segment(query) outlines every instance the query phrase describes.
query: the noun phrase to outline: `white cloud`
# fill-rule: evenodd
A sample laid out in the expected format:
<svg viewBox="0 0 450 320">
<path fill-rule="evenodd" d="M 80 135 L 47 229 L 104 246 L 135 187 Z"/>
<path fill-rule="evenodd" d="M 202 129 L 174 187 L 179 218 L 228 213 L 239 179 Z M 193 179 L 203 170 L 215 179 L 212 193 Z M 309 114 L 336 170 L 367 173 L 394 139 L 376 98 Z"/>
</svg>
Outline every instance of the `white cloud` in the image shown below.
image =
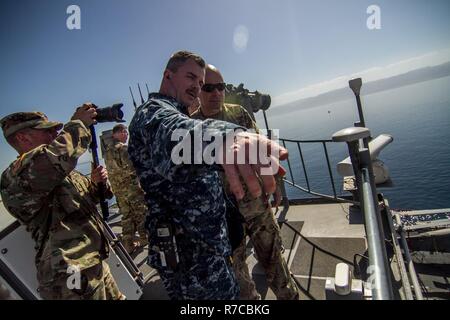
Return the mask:
<svg viewBox="0 0 450 320">
<path fill-rule="evenodd" d="M 440 51 L 433 52 L 417 57 L 404 60 L 387 66 L 375 67 L 353 74 L 338 77 L 334 79 L 312 85 L 293 91 L 282 94 L 272 98 L 273 106 L 278 106 L 301 99 L 312 97 L 334 90 L 347 87 L 349 79 L 361 77 L 365 83 L 391 77 L 429 66 L 434 66 L 445 63 L 450 61 L 450 49 Z"/>
</svg>

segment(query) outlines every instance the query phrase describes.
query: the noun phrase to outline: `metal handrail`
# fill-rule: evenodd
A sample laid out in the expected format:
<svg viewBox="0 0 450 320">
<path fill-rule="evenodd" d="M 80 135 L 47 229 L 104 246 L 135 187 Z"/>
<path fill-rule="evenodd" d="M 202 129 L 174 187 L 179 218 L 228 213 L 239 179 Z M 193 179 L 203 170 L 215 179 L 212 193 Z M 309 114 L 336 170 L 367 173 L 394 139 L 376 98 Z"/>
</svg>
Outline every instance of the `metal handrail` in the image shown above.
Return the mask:
<svg viewBox="0 0 450 320">
<path fill-rule="evenodd" d="M 361 201 L 360 206 L 363 210 L 364 214 L 370 265 L 368 271 L 372 285 L 372 297 L 376 300 L 390 300 L 394 299 L 385 245 L 385 240 L 374 179 L 373 170 L 368 147 L 368 143 L 370 139 L 370 131 L 365 126 L 360 97 L 360 90 L 362 83 L 361 78 L 349 80 L 349 84 L 356 97 L 360 120 L 355 126 L 361 129 L 345 129 L 338 132 L 333 135 L 333 140 L 302 140 L 280 139 L 286 148 L 286 142 L 292 142 L 296 143 L 298 147 L 307 185 L 307 189 L 297 185 L 295 182 L 289 157 L 287 162 L 292 182 L 285 178 L 284 181 L 305 192 L 322 197 L 349 202 L 348 200 L 337 197 L 327 149 L 326 143 L 331 142 L 347 142 L 347 143 L 359 194 L 357 200 Z M 322 143 L 323 145 L 326 158 L 333 191 L 333 196 L 325 195 L 311 191 L 301 148 L 300 143 Z M 290 205 L 285 192 L 283 198 L 285 204 Z M 264 110 L 263 112 L 267 129 L 269 128 Z M 298 233 L 297 231 L 291 228 L 295 233 L 294 240 Z M 362 145 L 358 142 L 362 139 Z M 290 226 L 285 221 L 281 221 Z"/>
<path fill-rule="evenodd" d="M 340 142 L 346 142 L 347 144 L 357 185 L 358 197 L 361 202 L 360 206 L 363 212 L 370 264 L 367 272 L 370 276 L 368 280 L 371 285 L 372 297 L 376 300 L 390 300 L 394 299 L 385 244 L 385 238 L 382 221 L 381 214 L 378 203 L 378 198 L 373 171 L 372 163 L 369 150 L 367 147 L 370 136 L 370 129 L 359 127 L 353 127 L 340 130 L 333 135 L 333 141 Z"/>
<path fill-rule="evenodd" d="M 374 195 L 369 170 L 366 166 L 361 169 L 360 180 L 358 184 L 361 188 L 364 219 L 366 230 L 370 266 L 367 273 L 371 274 L 372 296 L 374 300 L 393 300 L 392 284 L 391 283 L 389 269 L 384 242 L 384 235 L 381 224 L 379 220 L 379 212 Z"/>
<path fill-rule="evenodd" d="M 363 148 L 367 143 L 367 137 L 363 139 L 361 147 L 356 135 L 352 140 L 348 140 L 349 151 L 355 173 L 357 188 L 359 193 L 360 206 L 363 212 L 368 245 L 369 259 L 370 265 L 368 271 L 370 275 L 369 279 L 372 285 L 372 297 L 376 300 L 391 300 L 394 298 L 393 294 L 385 245 L 385 239 L 377 199 L 377 194 L 373 176 L 373 171 L 368 148 Z M 344 141 L 337 139 L 332 141 L 328 140 L 303 140 L 279 139 L 286 148 L 286 142 L 297 143 L 304 174 L 307 184 L 307 189 L 296 184 L 292 168 L 290 158 L 286 160 L 291 180 L 284 179 L 285 183 L 289 184 L 307 193 L 336 201 L 359 203 L 357 202 L 337 197 L 326 143 Z M 322 143 L 328 167 L 328 171 L 333 189 L 333 196 L 311 191 L 307 174 L 305 163 L 301 149 L 301 143 Z M 294 243 L 296 236 L 300 236 L 295 230 Z M 286 221 L 281 221 L 288 225 Z M 284 196 L 287 199 L 286 193 Z"/>
<path fill-rule="evenodd" d="M 357 185 L 360 192 L 361 207 L 363 212 L 368 245 L 368 249 L 370 266 L 368 270 L 372 284 L 372 297 L 376 300 L 390 300 L 394 299 L 390 277 L 389 269 L 384 242 L 384 235 L 377 201 L 376 192 L 368 149 L 359 149 L 357 140 L 349 144 L 349 151 L 354 162 L 354 167 L 357 171 L 355 175 L 357 179 Z M 289 158 L 287 162 L 292 182 L 285 178 L 284 182 L 310 194 L 337 201 L 360 203 L 337 197 L 334 188 L 334 196 L 326 195 L 311 191 L 307 179 L 308 189 L 303 188 L 295 183 Z M 301 233 L 291 226 L 282 218 L 280 223 L 289 227 L 295 234 L 291 244 L 291 250 L 294 245 L 297 236 L 302 237 Z M 289 202 L 287 198 L 286 192 L 283 187 L 283 202 L 289 209 Z M 330 157 L 326 156 L 327 161 L 332 184 L 334 184 L 330 167 Z M 319 142 L 324 145 L 324 150 L 327 156 L 327 150 L 324 140 L 320 141 L 314 140 L 315 143 Z M 280 139 L 285 147 L 288 139 Z M 306 167 L 302 158 L 303 171 L 306 172 Z M 290 140 L 290 142 L 301 143 L 300 141 Z M 302 141 L 308 143 L 313 143 L 312 141 Z M 288 262 L 291 258 L 289 254 Z"/>
<path fill-rule="evenodd" d="M 337 196 L 336 188 L 332 171 L 329 157 L 328 152 L 327 143 L 335 143 L 331 140 L 296 140 L 292 139 L 278 138 L 286 149 L 286 142 L 295 143 L 297 146 L 306 183 L 306 188 L 296 183 L 295 180 L 292 168 L 291 161 L 289 157 L 286 160 L 290 177 L 290 180 L 285 177 L 284 182 L 306 193 L 319 197 L 338 202 L 350 203 L 355 204 L 359 204 L 359 202 L 343 198 Z M 325 155 L 328 170 L 328 174 L 330 179 L 330 183 L 333 191 L 333 195 L 329 195 L 317 192 L 311 190 L 309 178 L 306 167 L 305 158 L 304 160 L 301 144 L 311 144 L 313 143 L 317 144 L 319 143 L 323 145 L 323 151 Z"/>
</svg>

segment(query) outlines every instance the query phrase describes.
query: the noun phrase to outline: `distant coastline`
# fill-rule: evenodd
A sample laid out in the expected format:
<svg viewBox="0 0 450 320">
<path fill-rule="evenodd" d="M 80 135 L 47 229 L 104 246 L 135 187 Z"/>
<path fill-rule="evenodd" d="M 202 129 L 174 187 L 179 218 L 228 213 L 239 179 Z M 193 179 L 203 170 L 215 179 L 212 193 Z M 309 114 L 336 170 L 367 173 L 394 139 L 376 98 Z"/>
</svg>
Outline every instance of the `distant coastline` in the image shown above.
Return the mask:
<svg viewBox="0 0 450 320">
<path fill-rule="evenodd" d="M 409 85 L 450 76 L 450 61 L 436 66 L 421 68 L 398 75 L 378 80 L 365 83 L 363 78 L 363 85 L 361 91 L 361 95 L 368 95 L 383 91 L 390 90 Z M 288 113 L 296 110 L 313 108 L 326 105 L 340 101 L 350 100 L 354 98 L 353 94 L 347 86 L 339 89 L 334 90 L 312 97 L 301 99 L 281 105 L 270 108 L 267 113 L 280 115 Z"/>
</svg>

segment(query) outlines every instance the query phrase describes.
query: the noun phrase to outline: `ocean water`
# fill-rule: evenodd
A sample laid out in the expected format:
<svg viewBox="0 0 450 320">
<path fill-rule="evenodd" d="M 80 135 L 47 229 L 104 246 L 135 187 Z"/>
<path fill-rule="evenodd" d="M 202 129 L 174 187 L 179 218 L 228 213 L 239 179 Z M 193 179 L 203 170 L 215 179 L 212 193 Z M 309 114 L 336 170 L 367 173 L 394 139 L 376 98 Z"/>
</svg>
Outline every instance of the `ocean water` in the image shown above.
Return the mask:
<svg viewBox="0 0 450 320">
<path fill-rule="evenodd" d="M 381 152 L 379 157 L 390 170 L 393 187 L 379 189 L 389 201 L 391 208 L 410 209 L 450 208 L 450 76 L 364 96 L 364 84 L 361 93 L 366 126 L 371 130 L 373 138 L 382 133 L 391 134 L 395 140 Z M 307 140 L 316 139 L 331 139 L 332 134 L 341 129 L 352 126 L 359 119 L 355 99 L 308 109 L 300 109 L 281 114 L 275 107 L 267 112 L 269 127 L 278 129 L 282 138 Z M 333 194 L 322 144 L 302 145 L 311 190 L 327 194 Z M 348 156 L 346 143 L 331 143 L 327 145 L 337 194 L 346 194 L 342 190 L 342 179 L 336 171 L 336 164 Z M 290 151 L 290 161 L 295 182 L 300 185 L 307 186 L 301 163 L 297 145 L 288 143 L 287 146 Z M 287 190 L 289 198 L 304 198 L 310 195 L 288 186 Z M 263 127 L 262 115 L 257 114 L 257 122 Z"/>
</svg>

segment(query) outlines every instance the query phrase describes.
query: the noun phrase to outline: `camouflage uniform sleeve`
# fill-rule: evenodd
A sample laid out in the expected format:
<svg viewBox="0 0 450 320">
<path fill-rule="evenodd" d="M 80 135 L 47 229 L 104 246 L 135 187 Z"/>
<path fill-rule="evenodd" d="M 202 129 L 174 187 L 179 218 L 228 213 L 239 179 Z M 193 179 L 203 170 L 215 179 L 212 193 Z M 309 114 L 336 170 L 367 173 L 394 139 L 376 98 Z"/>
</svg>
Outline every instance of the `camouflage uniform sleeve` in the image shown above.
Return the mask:
<svg viewBox="0 0 450 320">
<path fill-rule="evenodd" d="M 150 147 L 152 154 L 152 165 L 158 174 L 165 177 L 171 182 L 180 168 L 186 169 L 186 166 L 182 164 L 177 165 L 172 161 L 171 156 L 172 151 L 181 139 L 189 139 L 189 134 L 192 142 L 194 139 L 194 133 L 200 132 L 204 135 L 225 138 L 226 134 L 231 134 L 236 129 L 247 130 L 244 128 L 231 123 L 217 120 L 209 119 L 202 121 L 190 118 L 180 112 L 170 105 L 163 102 L 157 103 L 152 101 L 146 108 L 141 110 L 138 116 L 138 122 L 135 130 L 139 130 L 144 144 Z M 202 140 L 200 146 L 202 153 L 211 142 Z M 171 137 L 175 133 L 182 133 L 186 133 L 179 140 Z M 194 152 L 190 153 L 194 156 Z"/>
<path fill-rule="evenodd" d="M 127 145 L 122 145 L 119 150 L 119 156 L 120 162 L 119 160 L 119 165 L 128 170 L 133 169 L 133 165 L 131 161 L 128 153 L 128 149 Z"/>
<path fill-rule="evenodd" d="M 245 125 L 248 129 L 252 129 L 253 130 L 257 133 L 259 133 L 259 129 L 255 121 L 253 121 L 253 120 L 248 112 L 248 111 L 243 108 L 241 108 L 242 111 L 245 124 Z"/>
<path fill-rule="evenodd" d="M 63 130 L 51 144 L 40 146 L 21 156 L 4 172 L 2 178 L 1 191 L 2 197 L 9 211 L 18 212 L 25 220 L 27 216 L 31 220 L 36 213 L 42 207 L 46 204 L 47 198 L 54 188 L 63 181 L 70 172 L 75 168 L 78 159 L 87 149 L 91 141 L 91 136 L 89 131 L 80 120 L 73 120 L 64 125 Z"/>
</svg>

